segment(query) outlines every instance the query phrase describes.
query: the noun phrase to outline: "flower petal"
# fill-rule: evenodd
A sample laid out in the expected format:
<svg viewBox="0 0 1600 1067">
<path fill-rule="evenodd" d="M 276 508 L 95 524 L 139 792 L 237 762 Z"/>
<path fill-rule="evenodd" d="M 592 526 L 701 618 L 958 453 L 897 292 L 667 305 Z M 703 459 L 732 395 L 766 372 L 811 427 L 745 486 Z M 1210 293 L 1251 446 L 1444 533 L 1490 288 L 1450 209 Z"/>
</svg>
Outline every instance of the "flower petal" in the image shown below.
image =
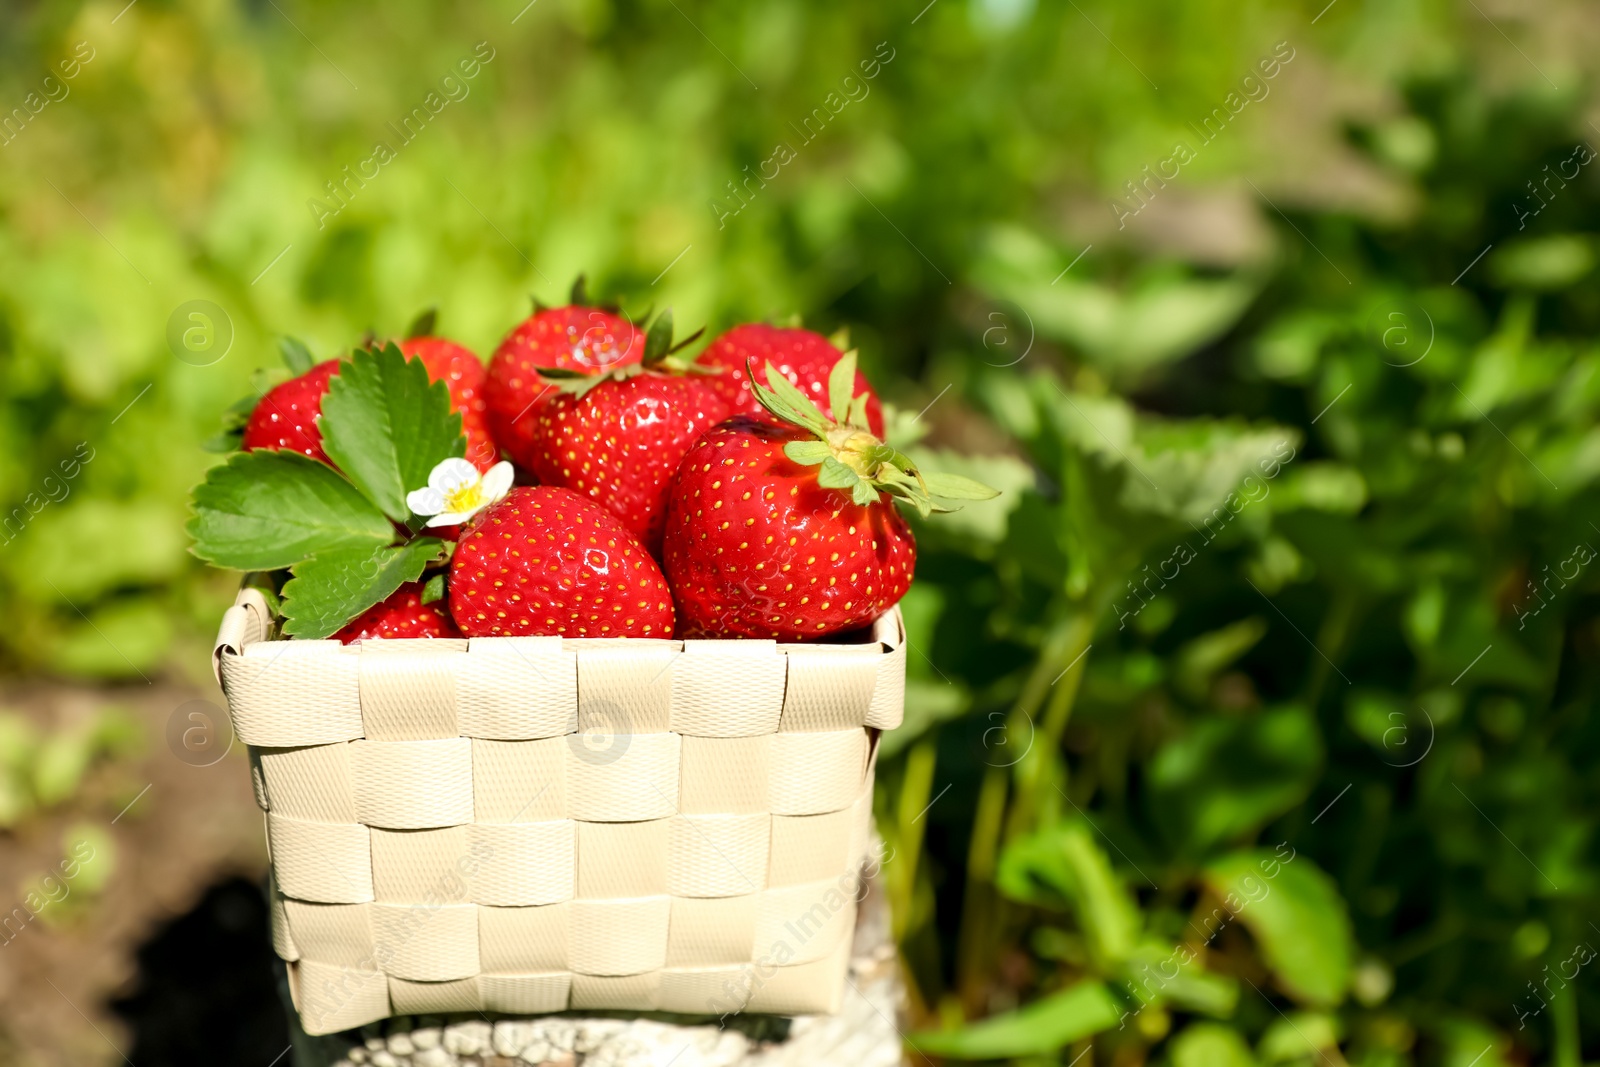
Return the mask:
<svg viewBox="0 0 1600 1067">
<path fill-rule="evenodd" d="M 436 515 L 444 509 L 445 505 L 443 493 L 437 488 L 429 487 L 409 492 L 406 498 L 406 503 L 413 513 L 419 515 Z"/>
<path fill-rule="evenodd" d="M 486 500 L 491 503 L 499 500 L 509 493 L 514 477 L 513 465 L 506 461 L 501 461 L 490 468 L 483 476 L 482 491 Z"/>
<path fill-rule="evenodd" d="M 435 466 L 430 474 L 428 483 L 430 488 L 444 492 L 454 491 L 475 483 L 479 480 L 479 472 L 469 461 L 459 457 L 452 457 L 442 461 Z"/>
<path fill-rule="evenodd" d="M 425 527 L 432 527 L 456 525 L 464 522 L 479 510 L 475 508 L 472 512 L 458 513 L 442 513 L 434 516 L 425 523 Z"/>
</svg>

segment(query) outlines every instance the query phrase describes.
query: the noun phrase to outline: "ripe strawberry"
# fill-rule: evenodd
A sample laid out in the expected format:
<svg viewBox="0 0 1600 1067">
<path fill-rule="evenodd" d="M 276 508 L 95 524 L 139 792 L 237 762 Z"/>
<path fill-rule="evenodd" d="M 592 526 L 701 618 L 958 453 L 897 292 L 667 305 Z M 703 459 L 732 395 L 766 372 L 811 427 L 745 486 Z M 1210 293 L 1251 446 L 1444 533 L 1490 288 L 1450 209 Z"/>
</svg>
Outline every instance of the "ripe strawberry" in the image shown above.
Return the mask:
<svg viewBox="0 0 1600 1067">
<path fill-rule="evenodd" d="M 659 565 L 617 518 L 600 505 L 563 487 L 519 487 L 475 517 L 458 543 L 451 565 L 449 601 L 452 615 L 468 637 L 552 635 L 568 637 L 670 637 L 674 622 L 672 599 Z"/>
<path fill-rule="evenodd" d="M 290 449 L 332 465 L 323 448 L 319 422 L 322 397 L 328 392 L 330 378 L 338 373 L 338 360 L 328 360 L 266 392 L 251 413 L 240 442 L 243 450 Z M 498 460 L 498 453 L 488 429 L 482 390 L 484 372 L 481 362 L 470 351 L 450 341 L 432 337 L 412 337 L 398 345 L 408 358 L 420 358 L 432 381 L 445 381 L 450 391 L 453 407 L 463 415 L 463 433 L 467 436 L 467 458 L 484 472 Z"/>
<path fill-rule="evenodd" d="M 461 634 L 440 601 L 424 604 L 420 601 L 424 583 L 414 582 L 403 585 L 395 593 L 354 619 L 333 635 L 333 639 L 348 644 L 365 639 L 425 638 L 459 638 Z"/>
<path fill-rule="evenodd" d="M 531 468 L 537 449 L 534 441 L 537 407 L 551 398 L 556 388 L 537 373 L 543 367 L 595 375 L 641 360 L 645 335 L 630 322 L 612 312 L 576 304 L 564 307 L 538 310 L 514 329 L 497 348 L 491 360 L 484 389 L 490 427 L 495 438 L 517 463 Z"/>
<path fill-rule="evenodd" d="M 847 425 L 827 418 L 772 365 L 766 369 L 770 389 L 758 386 L 754 395 L 780 423 L 740 416 L 704 434 L 684 457 L 669 497 L 664 564 L 678 608 L 682 635 L 769 638 L 789 641 L 815 638 L 865 625 L 893 606 L 909 587 L 915 563 L 915 540 L 892 500 L 912 502 L 922 514 L 945 509 L 932 499 L 984 499 L 995 492 L 965 478 L 919 473 L 907 458 L 865 430 L 866 393 L 848 399 L 855 371 L 853 354 L 840 359 L 828 382 L 831 407 L 850 412 Z"/>
<path fill-rule="evenodd" d="M 463 432 L 467 440 L 466 458 L 481 471 L 486 471 L 499 460 L 499 452 L 489 428 L 484 388 L 486 373 L 483 363 L 468 349 L 451 341 L 432 336 L 412 336 L 398 343 L 401 352 L 409 358 L 420 358 L 433 381 L 444 381 L 449 389 L 453 408 L 462 414 Z"/>
<path fill-rule="evenodd" d="M 561 391 L 539 406 L 530 466 L 543 484 L 564 486 L 593 498 L 615 514 L 655 554 L 659 553 L 668 492 L 683 455 L 704 431 L 725 419 L 730 411 L 708 378 L 672 355 L 689 340 L 673 348 L 671 310 L 664 312 L 648 330 L 642 364 L 628 366 L 597 379 L 589 377 L 560 381 Z"/>
<path fill-rule="evenodd" d="M 244 429 L 241 446 L 244 451 L 263 449 L 296 451 L 325 463 L 330 462 L 322 448 L 319 425 L 321 399 L 328 389 L 329 379 L 337 372 L 338 360 L 328 360 L 266 392 L 253 410 Z"/>
<path fill-rule="evenodd" d="M 827 384 L 831 371 L 843 355 L 829 340 L 809 330 L 743 323 L 715 339 L 698 359 L 704 366 L 724 369 L 722 374 L 711 380 L 735 414 L 748 414 L 763 418 L 770 417 L 752 392 L 745 365 L 749 362 L 758 376 L 764 375 L 766 366 L 773 366 L 825 413 L 842 421 L 845 414 L 832 412 L 828 405 Z M 866 393 L 868 429 L 881 438 L 884 431 L 881 405 L 866 378 L 857 371 L 851 396 Z"/>
</svg>

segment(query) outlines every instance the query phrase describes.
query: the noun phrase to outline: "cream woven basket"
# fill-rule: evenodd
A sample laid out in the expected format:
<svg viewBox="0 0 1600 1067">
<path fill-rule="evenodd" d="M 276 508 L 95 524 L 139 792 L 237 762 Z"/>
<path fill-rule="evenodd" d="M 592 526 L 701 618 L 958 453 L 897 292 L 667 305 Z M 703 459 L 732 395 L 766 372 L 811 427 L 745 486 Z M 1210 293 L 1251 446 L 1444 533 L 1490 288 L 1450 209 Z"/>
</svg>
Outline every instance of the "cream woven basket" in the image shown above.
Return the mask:
<svg viewBox="0 0 1600 1067">
<path fill-rule="evenodd" d="M 249 746 L 256 798 L 264 811 L 272 874 L 272 932 L 305 1030 L 323 1035 L 400 1014 L 476 1011 L 534 1014 L 574 1008 L 722 1014 L 740 1011 L 787 1014 L 838 1010 L 869 835 L 876 737 L 902 720 L 905 648 L 898 610 L 881 617 L 860 645 L 786 645 L 767 640 L 570 640 L 553 637 L 338 642 L 269 640 L 270 614 L 259 592 L 246 588 L 223 619 L 214 658 L 237 736 Z"/>
</svg>

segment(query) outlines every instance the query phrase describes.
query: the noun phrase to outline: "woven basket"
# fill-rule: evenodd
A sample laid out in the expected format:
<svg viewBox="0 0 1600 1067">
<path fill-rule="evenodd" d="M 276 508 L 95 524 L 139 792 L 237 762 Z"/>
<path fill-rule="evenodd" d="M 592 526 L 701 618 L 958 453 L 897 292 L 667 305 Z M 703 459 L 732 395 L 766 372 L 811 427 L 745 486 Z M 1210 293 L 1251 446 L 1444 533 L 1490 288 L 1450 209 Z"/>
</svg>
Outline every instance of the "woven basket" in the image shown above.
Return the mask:
<svg viewBox="0 0 1600 1067">
<path fill-rule="evenodd" d="M 553 637 L 338 642 L 266 640 L 270 616 L 260 593 L 246 588 L 224 617 L 214 657 L 236 733 L 249 747 L 256 797 L 264 812 L 272 871 L 273 937 L 307 1033 L 332 1033 L 398 1014 L 474 1011 L 535 1014 L 574 1008 L 721 1014 L 743 1010 L 785 1014 L 837 1011 L 869 837 L 876 738 L 902 721 L 905 651 L 898 611 L 880 617 L 867 642 L 850 645 L 782 645 L 769 640 L 570 640 Z"/>
</svg>

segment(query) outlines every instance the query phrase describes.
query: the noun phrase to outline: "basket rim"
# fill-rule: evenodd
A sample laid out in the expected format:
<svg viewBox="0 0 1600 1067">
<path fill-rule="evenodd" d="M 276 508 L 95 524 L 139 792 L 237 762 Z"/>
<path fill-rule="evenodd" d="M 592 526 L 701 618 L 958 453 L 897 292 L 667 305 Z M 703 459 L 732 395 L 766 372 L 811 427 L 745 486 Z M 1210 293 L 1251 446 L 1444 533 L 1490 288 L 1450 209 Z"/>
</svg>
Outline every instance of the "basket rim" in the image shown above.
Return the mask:
<svg viewBox="0 0 1600 1067">
<path fill-rule="evenodd" d="M 609 637 L 605 638 L 573 638 L 552 636 L 374 640 L 376 644 L 401 646 L 395 650 L 424 647 L 467 652 L 468 646 L 493 647 L 497 644 L 532 640 L 557 641 L 562 652 L 580 652 L 611 648 L 664 649 L 682 653 L 690 647 L 714 646 L 770 650 L 783 654 L 819 655 L 858 654 L 877 645 L 879 655 L 892 655 L 906 643 L 904 622 L 898 603 L 857 632 L 865 636 L 861 641 L 820 643 L 786 642 L 758 638 L 686 639 Z M 331 656 L 360 654 L 364 641 L 346 645 L 329 639 L 317 641 L 269 638 L 273 615 L 260 589 L 242 584 L 233 605 L 224 612 L 212 650 L 213 675 L 220 686 L 223 680 L 224 659 L 242 656 L 248 648 L 259 645 L 301 647 L 303 656 Z"/>
</svg>

